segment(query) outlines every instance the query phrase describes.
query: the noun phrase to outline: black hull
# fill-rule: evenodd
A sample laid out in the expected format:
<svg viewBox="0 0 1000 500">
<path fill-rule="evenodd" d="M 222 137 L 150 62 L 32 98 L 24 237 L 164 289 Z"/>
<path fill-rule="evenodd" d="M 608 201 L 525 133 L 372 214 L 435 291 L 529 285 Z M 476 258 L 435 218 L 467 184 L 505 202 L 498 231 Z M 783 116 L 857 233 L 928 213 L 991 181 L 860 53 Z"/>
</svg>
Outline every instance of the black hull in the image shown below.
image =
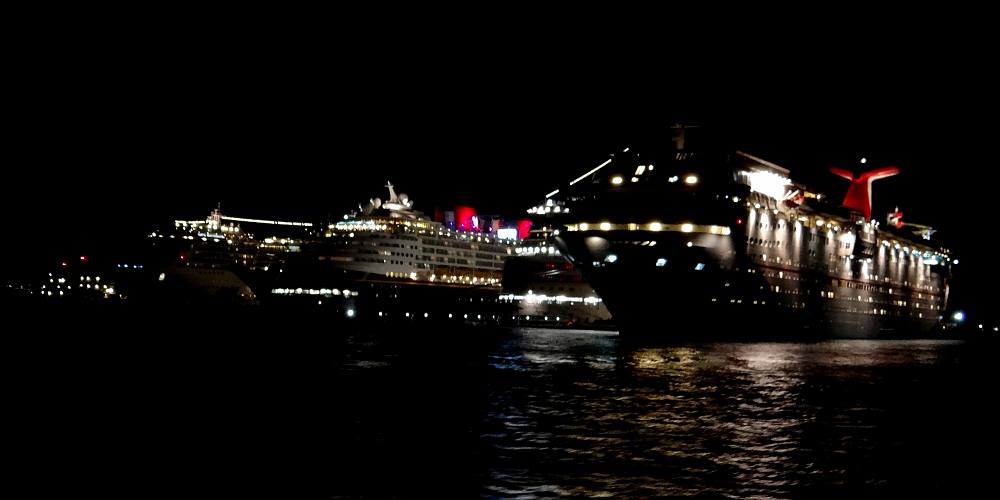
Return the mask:
<svg viewBox="0 0 1000 500">
<path fill-rule="evenodd" d="M 884 319 L 874 315 L 846 311 L 835 303 L 827 306 L 820 302 L 802 309 L 785 308 L 773 294 L 766 294 L 764 299 L 753 300 L 720 298 L 710 285 L 695 289 L 692 277 L 676 276 L 662 277 L 671 288 L 655 295 L 634 289 L 635 279 L 623 273 L 591 273 L 591 282 L 611 312 L 624 337 L 691 340 L 706 339 L 736 339 L 811 340 L 827 338 L 912 338 L 937 337 L 936 320 L 901 318 Z M 705 274 L 697 277 L 698 281 L 733 281 L 735 277 Z"/>
<path fill-rule="evenodd" d="M 830 338 L 925 338 L 946 335 L 939 327 L 940 311 L 915 312 L 911 307 L 895 306 L 901 291 L 918 298 L 917 292 L 882 287 L 791 265 L 766 265 L 754 261 L 742 237 L 674 233 L 616 234 L 612 232 L 570 232 L 557 237 L 555 242 L 567 255 L 571 255 L 587 280 L 604 301 L 624 337 L 659 340 L 738 339 L 756 340 L 773 339 L 804 340 Z M 645 245 L 636 242 L 645 240 L 657 243 Z"/>
</svg>

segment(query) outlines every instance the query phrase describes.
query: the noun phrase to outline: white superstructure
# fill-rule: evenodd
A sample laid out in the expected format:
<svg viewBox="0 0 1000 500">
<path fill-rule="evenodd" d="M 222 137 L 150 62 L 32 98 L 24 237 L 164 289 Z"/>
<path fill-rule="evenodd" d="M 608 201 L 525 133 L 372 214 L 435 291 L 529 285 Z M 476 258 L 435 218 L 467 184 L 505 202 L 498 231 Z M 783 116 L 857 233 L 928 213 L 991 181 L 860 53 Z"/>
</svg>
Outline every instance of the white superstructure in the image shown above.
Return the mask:
<svg viewBox="0 0 1000 500">
<path fill-rule="evenodd" d="M 341 268 L 377 277 L 459 285 L 500 286 L 505 259 L 514 253 L 517 241 L 499 239 L 492 235 L 469 231 L 458 231 L 431 220 L 420 212 L 413 210 L 413 201 L 405 194 L 396 194 L 393 184 L 388 183 L 390 198 L 384 202 L 377 198 L 372 199 L 357 212 L 334 224 L 330 224 L 324 232 L 324 242 L 318 258 Z"/>
</svg>

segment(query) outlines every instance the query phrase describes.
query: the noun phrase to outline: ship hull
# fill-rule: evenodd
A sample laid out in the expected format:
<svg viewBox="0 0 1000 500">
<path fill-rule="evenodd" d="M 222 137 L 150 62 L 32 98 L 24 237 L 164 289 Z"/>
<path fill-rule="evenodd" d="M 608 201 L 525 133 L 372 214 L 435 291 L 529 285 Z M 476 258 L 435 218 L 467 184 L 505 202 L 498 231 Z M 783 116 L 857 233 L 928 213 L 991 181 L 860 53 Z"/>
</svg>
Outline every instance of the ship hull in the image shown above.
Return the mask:
<svg viewBox="0 0 1000 500">
<path fill-rule="evenodd" d="M 757 238 L 754 231 L 729 235 L 650 232 L 566 231 L 554 241 L 572 259 L 609 309 L 623 337 L 665 340 L 734 338 L 745 339 L 896 338 L 937 336 L 944 293 L 924 293 L 914 288 L 872 279 L 877 270 L 869 269 L 862 259 L 817 255 L 816 260 L 835 263 L 830 267 L 810 265 L 809 259 L 779 258 L 778 246 Z M 784 245 L 783 255 L 796 254 L 794 245 Z M 808 245 L 803 243 L 798 255 L 812 255 Z M 894 261 L 883 264 L 884 268 L 898 267 Z M 928 273 L 927 281 L 941 279 Z M 908 275 L 909 269 L 899 269 L 902 276 Z"/>
</svg>

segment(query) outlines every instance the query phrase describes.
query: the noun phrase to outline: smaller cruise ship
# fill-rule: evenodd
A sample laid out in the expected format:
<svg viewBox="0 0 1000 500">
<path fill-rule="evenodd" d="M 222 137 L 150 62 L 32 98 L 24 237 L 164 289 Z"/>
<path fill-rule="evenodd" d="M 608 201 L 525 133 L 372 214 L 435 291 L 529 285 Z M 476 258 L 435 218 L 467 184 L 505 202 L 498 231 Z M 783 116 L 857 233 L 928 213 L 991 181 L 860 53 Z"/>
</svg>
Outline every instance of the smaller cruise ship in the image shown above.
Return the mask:
<svg viewBox="0 0 1000 500">
<path fill-rule="evenodd" d="M 413 209 L 413 201 L 404 193 L 397 194 L 393 185 L 388 182 L 389 199 L 373 198 L 340 221 L 328 225 L 319 241 L 308 250 L 309 258 L 315 258 L 319 266 L 344 271 L 359 281 L 400 281 L 468 287 L 477 286 L 500 287 L 505 260 L 514 254 L 518 243 L 516 239 L 503 239 L 494 234 L 453 229 Z"/>
</svg>

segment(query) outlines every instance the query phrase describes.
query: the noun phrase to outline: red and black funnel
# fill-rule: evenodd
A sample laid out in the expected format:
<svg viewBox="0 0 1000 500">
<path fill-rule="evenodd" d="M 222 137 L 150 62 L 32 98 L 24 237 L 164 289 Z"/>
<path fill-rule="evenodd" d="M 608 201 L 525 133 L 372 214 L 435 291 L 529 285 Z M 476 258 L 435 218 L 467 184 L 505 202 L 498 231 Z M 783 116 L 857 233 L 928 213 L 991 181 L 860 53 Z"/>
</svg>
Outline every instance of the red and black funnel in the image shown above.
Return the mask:
<svg viewBox="0 0 1000 500">
<path fill-rule="evenodd" d="M 830 168 L 832 173 L 849 180 L 851 184 L 843 201 L 843 207 L 863 213 L 867 221 L 871 219 L 872 206 L 871 195 L 871 186 L 873 181 L 899 174 L 899 169 L 893 165 L 863 172 L 856 175 L 848 170 L 835 167 Z"/>
</svg>

